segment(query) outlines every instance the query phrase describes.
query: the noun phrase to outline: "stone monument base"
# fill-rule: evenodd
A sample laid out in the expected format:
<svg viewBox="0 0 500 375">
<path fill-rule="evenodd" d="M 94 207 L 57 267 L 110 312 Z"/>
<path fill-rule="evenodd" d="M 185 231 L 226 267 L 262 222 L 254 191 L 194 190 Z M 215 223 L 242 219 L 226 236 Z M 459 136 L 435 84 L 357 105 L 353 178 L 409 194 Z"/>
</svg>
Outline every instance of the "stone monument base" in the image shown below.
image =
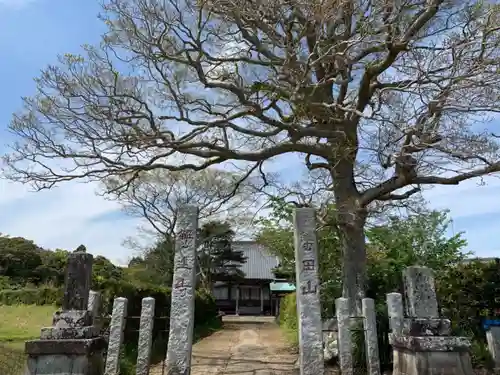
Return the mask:
<svg viewBox="0 0 500 375">
<path fill-rule="evenodd" d="M 469 339 L 464 337 L 435 337 L 429 336 L 419 337 L 397 336 L 391 333 L 390 338 L 393 349 L 393 375 L 471 375 L 473 372 L 469 351 L 470 343 Z"/>
<path fill-rule="evenodd" d="M 63 374 L 74 375 L 100 375 L 104 373 L 104 366 L 103 355 L 106 345 L 105 339 L 101 337 L 88 339 L 48 340 L 40 340 L 26 341 L 25 350 L 28 357 L 25 375 Z"/>
</svg>

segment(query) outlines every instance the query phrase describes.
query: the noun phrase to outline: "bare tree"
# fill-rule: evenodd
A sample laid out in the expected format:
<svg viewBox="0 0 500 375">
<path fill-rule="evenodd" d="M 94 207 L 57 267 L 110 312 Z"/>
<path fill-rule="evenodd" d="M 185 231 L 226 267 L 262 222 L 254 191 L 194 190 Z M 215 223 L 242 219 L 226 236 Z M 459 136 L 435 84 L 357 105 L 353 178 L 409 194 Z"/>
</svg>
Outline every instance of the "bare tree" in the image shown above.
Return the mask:
<svg viewBox="0 0 500 375">
<path fill-rule="evenodd" d="M 125 212 L 133 216 L 144 218 L 161 237 L 173 237 L 178 208 L 185 204 L 196 205 L 200 210 L 200 220 L 214 220 L 218 218 L 230 216 L 235 227 L 239 218 L 244 220 L 258 205 L 260 196 L 253 194 L 254 190 L 257 186 L 247 185 L 252 179 L 238 173 L 208 168 L 201 171 L 193 171 L 189 170 L 172 172 L 164 169 L 156 169 L 148 171 L 142 171 L 135 177 L 131 179 L 129 175 L 111 176 L 104 181 L 104 193 L 121 203 Z M 127 188 L 122 188 L 125 183 Z"/>
<path fill-rule="evenodd" d="M 102 17 L 110 28 L 99 47 L 86 46 L 84 56 L 64 55 L 59 65 L 46 68 L 38 80 L 38 92 L 14 118 L 10 129 L 19 137 L 13 151 L 5 157 L 9 179 L 30 183 L 40 190 L 61 182 L 81 178 L 99 179 L 123 175 L 133 181 L 141 171 L 161 169 L 173 172 L 183 170 L 199 171 L 217 165 L 222 168 L 232 161 L 251 175 L 266 178 L 264 165 L 281 155 L 291 153 L 303 155 L 303 163 L 310 171 L 324 169 L 329 176 L 329 190 L 335 200 L 344 248 L 344 295 L 350 299 L 354 313 L 364 292 L 365 248 L 364 227 L 369 209 L 375 202 L 406 199 L 419 192 L 422 186 L 433 184 L 455 185 L 464 180 L 500 171 L 499 145 L 496 137 L 481 124 L 491 121 L 500 108 L 499 7 L 495 2 L 430 0 L 108 0 Z M 128 189 L 128 182 L 116 188 Z"/>
</svg>

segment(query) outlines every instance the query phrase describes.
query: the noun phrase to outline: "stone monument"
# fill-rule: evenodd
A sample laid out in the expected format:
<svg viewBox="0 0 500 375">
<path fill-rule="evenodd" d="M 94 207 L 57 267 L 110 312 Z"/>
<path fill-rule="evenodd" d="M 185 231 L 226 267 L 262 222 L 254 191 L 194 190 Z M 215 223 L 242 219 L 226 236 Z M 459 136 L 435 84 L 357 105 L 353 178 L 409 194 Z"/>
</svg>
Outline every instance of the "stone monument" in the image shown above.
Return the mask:
<svg viewBox="0 0 500 375">
<path fill-rule="evenodd" d="M 100 334 L 100 328 L 93 325 L 92 313 L 88 309 L 88 304 L 92 270 L 93 256 L 85 252 L 79 251 L 70 253 L 67 268 L 62 309 L 54 314 L 52 327 L 41 328 L 40 340 L 26 341 L 25 348 L 27 356 L 27 364 L 25 375 L 102 375 L 104 371 L 104 358 L 103 354 L 106 344 L 105 340 Z"/>
<path fill-rule="evenodd" d="M 169 336 L 166 359 L 167 375 L 190 375 L 194 322 L 195 292 L 196 273 L 195 269 L 198 223 L 198 208 L 193 206 L 185 206 L 179 209 L 177 220 L 175 242 L 174 275 L 172 287 Z"/>
<path fill-rule="evenodd" d="M 300 375 L 323 375 L 324 371 L 324 361 L 322 324 L 319 294 L 318 262 L 317 247 L 315 210 L 311 208 L 296 208 L 294 212 L 295 240 L 295 252 L 297 289 L 297 309 L 299 320 L 298 324 L 299 334 L 299 348 L 300 354 L 299 359 Z"/>
<path fill-rule="evenodd" d="M 407 318 L 403 319 L 403 326 L 399 329 L 397 319 L 393 321 L 393 332 L 389 334 L 389 339 L 393 349 L 393 375 L 473 375 L 469 351 L 471 344 L 468 338 L 450 336 L 451 328 L 450 320 L 439 317 L 438 305 L 434 285 L 434 279 L 432 270 L 426 267 L 415 267 L 409 267 L 403 272 Z M 396 312 L 393 317 L 398 317 Z"/>
</svg>

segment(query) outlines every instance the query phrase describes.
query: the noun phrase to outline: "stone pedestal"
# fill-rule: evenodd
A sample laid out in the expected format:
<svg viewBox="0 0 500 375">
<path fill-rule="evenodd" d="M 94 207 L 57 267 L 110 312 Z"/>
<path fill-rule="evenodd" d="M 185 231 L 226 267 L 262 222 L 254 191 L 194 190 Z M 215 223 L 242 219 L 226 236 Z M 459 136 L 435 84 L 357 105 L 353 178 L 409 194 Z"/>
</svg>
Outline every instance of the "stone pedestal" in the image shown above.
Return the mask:
<svg viewBox="0 0 500 375">
<path fill-rule="evenodd" d="M 461 337 L 413 337 L 395 336 L 395 334 L 390 334 L 390 338 L 393 349 L 393 375 L 471 375 L 473 372 L 469 353 L 470 343 L 468 339 Z"/>
<path fill-rule="evenodd" d="M 101 337 L 87 339 L 41 340 L 27 341 L 25 349 L 28 356 L 25 375 L 102 375 L 104 372 L 104 358 L 105 340 Z"/>
<path fill-rule="evenodd" d="M 469 352 L 471 345 L 469 338 L 451 336 L 451 322 L 447 319 L 440 318 L 435 290 L 432 270 L 425 267 L 408 267 L 403 274 L 405 285 L 406 309 L 408 317 L 402 320 L 398 319 L 397 329 L 393 328 L 393 332 L 389 336 L 389 340 L 393 348 L 393 375 L 472 375 L 473 371 Z M 399 317 L 400 313 L 394 314 Z"/>
<path fill-rule="evenodd" d="M 71 253 L 68 260 L 63 307 L 62 311 L 58 311 L 54 314 L 52 326 L 41 329 L 40 339 L 25 342 L 25 351 L 28 357 L 25 375 L 102 375 L 104 371 L 104 351 L 106 347 L 105 339 L 100 336 L 100 330 L 98 326 L 93 325 L 92 312 L 87 310 L 88 299 L 93 257 L 89 253 Z"/>
</svg>

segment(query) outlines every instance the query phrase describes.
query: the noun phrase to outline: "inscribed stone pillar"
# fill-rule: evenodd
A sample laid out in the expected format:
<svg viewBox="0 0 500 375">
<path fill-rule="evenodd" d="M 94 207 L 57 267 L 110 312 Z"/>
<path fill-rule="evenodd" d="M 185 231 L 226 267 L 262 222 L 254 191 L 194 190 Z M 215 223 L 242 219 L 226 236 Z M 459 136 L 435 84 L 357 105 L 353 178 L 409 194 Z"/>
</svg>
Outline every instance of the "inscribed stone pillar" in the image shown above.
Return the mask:
<svg viewBox="0 0 500 375">
<path fill-rule="evenodd" d="M 198 208 L 193 206 L 185 206 L 179 209 L 177 220 L 175 243 L 174 276 L 172 288 L 171 303 L 169 338 L 166 359 L 167 375 L 189 375 L 190 373 L 194 323 L 194 316 L 195 296 L 194 292 L 195 284 L 195 267 L 198 221 Z"/>
<path fill-rule="evenodd" d="M 119 367 L 120 351 L 123 340 L 123 335 L 125 327 L 125 319 L 127 312 L 127 299 L 122 297 L 114 298 L 113 308 L 109 331 L 109 340 L 106 361 L 105 375 L 119 375 Z"/>
<path fill-rule="evenodd" d="M 350 317 L 349 302 L 347 298 L 338 298 L 335 302 L 337 319 L 338 333 L 338 352 L 341 374 L 344 375 L 353 375 L 352 341 L 352 337 Z"/>
<path fill-rule="evenodd" d="M 386 297 L 388 309 L 389 320 L 390 330 L 394 333 L 401 333 L 403 322 L 404 317 L 403 298 L 400 293 L 388 293 Z"/>
<path fill-rule="evenodd" d="M 100 327 L 102 322 L 101 315 L 101 295 L 99 292 L 90 290 L 89 294 L 88 307 L 88 312 L 89 310 L 92 315 L 93 323 L 94 326 Z"/>
<path fill-rule="evenodd" d="M 155 309 L 155 299 L 150 297 L 142 299 L 142 305 L 140 321 L 140 325 L 138 346 L 138 350 L 136 370 L 136 375 L 149 375 L 150 356 L 151 354 L 152 337 Z"/>
<path fill-rule="evenodd" d="M 431 318 L 438 318 L 439 314 L 436 294 L 434 285 L 435 285 L 434 277 L 431 269 L 426 267 L 412 266 L 406 268 L 403 272 L 408 317 Z"/>
<path fill-rule="evenodd" d="M 67 268 L 62 311 L 58 311 L 54 314 L 52 327 L 42 327 L 39 340 L 26 341 L 25 348 L 27 356 L 27 365 L 24 375 L 102 375 L 104 371 L 104 360 L 105 340 L 100 334 L 100 328 L 93 325 L 92 315 L 88 308 L 89 292 L 93 258 L 91 254 L 76 252 L 69 255 Z"/>
<path fill-rule="evenodd" d="M 74 310 L 87 311 L 91 281 L 93 258 L 92 254 L 80 252 L 76 252 L 69 255 L 65 280 L 63 301 L 62 308 L 63 311 Z"/>
<path fill-rule="evenodd" d="M 377 331 L 375 307 L 374 300 L 369 298 L 364 298 L 362 301 L 362 305 L 363 321 L 365 340 L 366 352 L 366 356 L 368 375 L 380 375 L 380 364 L 378 344 Z"/>
<path fill-rule="evenodd" d="M 297 208 L 294 212 L 296 278 L 297 282 L 297 306 L 299 321 L 300 375 L 322 375 L 324 372 L 324 364 L 322 330 L 321 310 L 319 296 L 318 261 L 317 248 L 316 229 L 315 210 L 311 208 Z"/>
</svg>

